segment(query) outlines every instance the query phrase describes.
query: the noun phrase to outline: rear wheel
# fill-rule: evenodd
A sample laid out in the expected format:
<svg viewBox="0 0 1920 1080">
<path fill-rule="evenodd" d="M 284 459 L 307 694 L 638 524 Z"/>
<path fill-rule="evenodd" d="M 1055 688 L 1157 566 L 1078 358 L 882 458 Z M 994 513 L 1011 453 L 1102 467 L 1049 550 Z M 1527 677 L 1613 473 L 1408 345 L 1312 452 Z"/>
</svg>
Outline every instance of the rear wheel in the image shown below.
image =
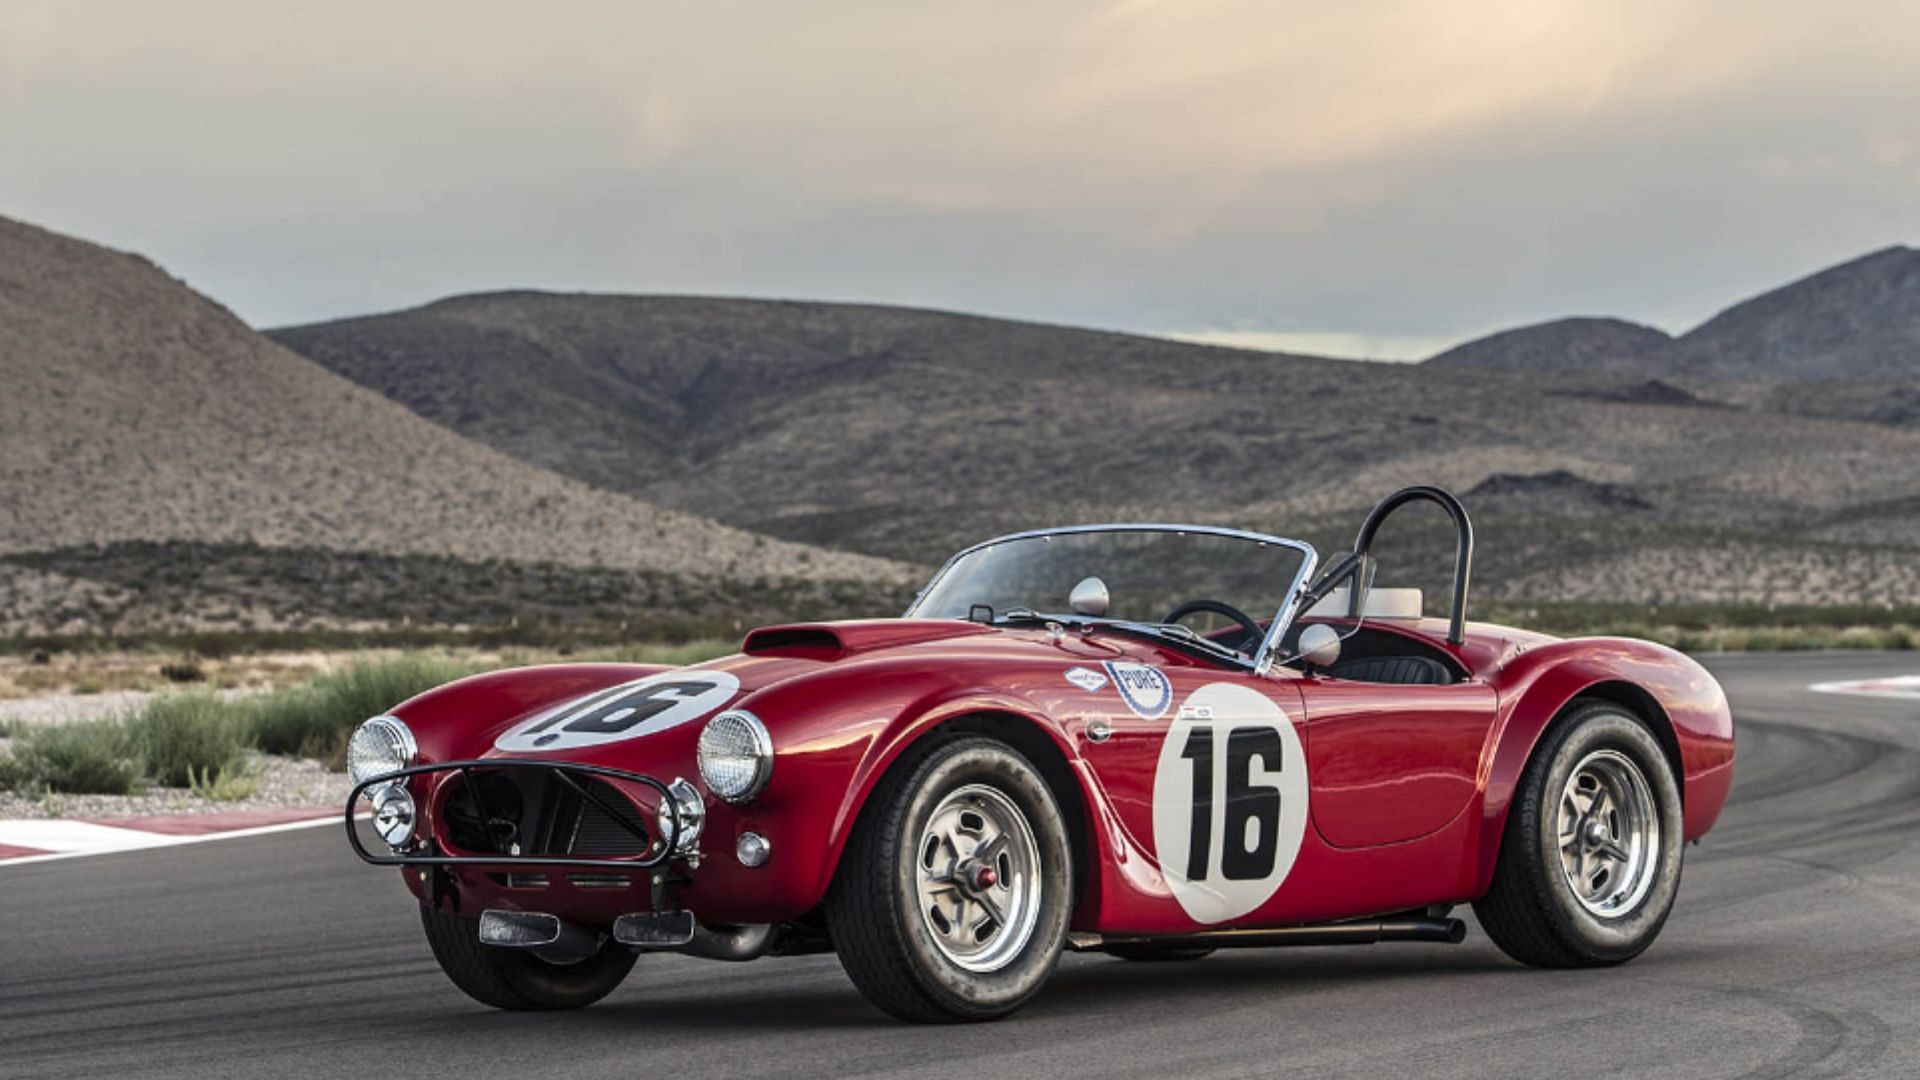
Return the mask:
<svg viewBox="0 0 1920 1080">
<path fill-rule="evenodd" d="M 1043 986 L 1064 947 L 1073 901 L 1071 852 L 1064 818 L 1044 780 L 1030 762 L 1006 743 L 970 735 L 937 744 L 917 760 L 895 769 L 873 793 L 843 856 L 828 899 L 827 914 L 832 940 L 850 979 L 876 1006 L 901 1019 L 927 1022 L 993 1019 L 1014 1011 Z"/>
<path fill-rule="evenodd" d="M 1480 922 L 1497 945 L 1517 961 L 1543 967 L 1600 966 L 1627 961 L 1648 947 L 1664 925 L 1678 888 L 1682 858 L 1683 826 L 1679 790 L 1671 765 L 1653 733 L 1634 716 L 1610 702 L 1579 704 L 1549 730 L 1524 772 L 1509 814 L 1491 890 L 1473 906 Z"/>
<path fill-rule="evenodd" d="M 591 957 L 567 963 L 550 963 L 529 951 L 485 945 L 478 940 L 478 921 L 422 907 L 421 912 L 428 942 L 438 962 L 451 981 L 474 1000 L 496 1008 L 511 1010 L 555 1010 L 580 1008 L 598 1001 L 620 985 L 635 963 L 636 955 L 610 941 Z"/>
</svg>

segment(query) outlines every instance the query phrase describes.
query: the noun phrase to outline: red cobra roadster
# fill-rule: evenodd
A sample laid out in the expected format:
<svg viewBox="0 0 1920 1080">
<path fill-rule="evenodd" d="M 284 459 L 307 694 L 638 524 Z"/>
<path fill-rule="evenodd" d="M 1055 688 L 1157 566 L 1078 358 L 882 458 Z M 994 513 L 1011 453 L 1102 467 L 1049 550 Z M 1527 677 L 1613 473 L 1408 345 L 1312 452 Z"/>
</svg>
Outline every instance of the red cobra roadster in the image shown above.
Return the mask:
<svg viewBox="0 0 1920 1080">
<path fill-rule="evenodd" d="M 401 867 L 434 954 L 453 983 L 478 1001 L 508 1010 L 583 1007 L 615 989 L 643 952 L 670 951 L 728 960 L 831 950 L 874 1005 L 909 1021 L 981 1020 L 1006 1015 L 1038 992 L 1068 948 L 1141 961 L 1194 960 L 1218 948 L 1463 939 L 1453 906 L 1470 902 L 1488 936 L 1518 962 L 1551 967 L 1610 965 L 1636 957 L 1659 934 L 1679 887 L 1683 846 L 1712 827 L 1730 789 L 1734 748 L 1729 708 L 1717 682 L 1690 658 L 1652 643 L 1604 638 L 1565 640 L 1465 620 L 1473 531 L 1460 502 L 1439 488 L 1414 486 L 1388 497 L 1365 518 L 1354 549 L 1322 568 L 1313 547 L 1293 539 L 1203 526 L 1121 524 L 1012 534 L 955 554 L 900 619 L 775 626 L 751 631 L 738 654 L 683 669 L 578 663 L 502 671 L 441 686 L 363 724 L 351 739 L 347 837 L 366 862 Z M 1440 504 L 1459 533 L 1449 619 L 1425 618 L 1418 590 L 1374 588 L 1373 538 L 1393 510 L 1418 499 Z"/>
</svg>

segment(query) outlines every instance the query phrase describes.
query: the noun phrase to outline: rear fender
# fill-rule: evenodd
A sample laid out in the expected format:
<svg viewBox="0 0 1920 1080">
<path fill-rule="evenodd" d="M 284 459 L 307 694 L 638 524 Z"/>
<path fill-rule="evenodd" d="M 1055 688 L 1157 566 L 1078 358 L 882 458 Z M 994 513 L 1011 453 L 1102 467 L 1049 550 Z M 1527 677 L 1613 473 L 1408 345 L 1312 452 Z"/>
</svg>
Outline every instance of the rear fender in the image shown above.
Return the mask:
<svg viewBox="0 0 1920 1080">
<path fill-rule="evenodd" d="M 1483 754 L 1481 822 L 1474 896 L 1489 889 L 1507 817 L 1520 779 L 1545 730 L 1578 698 L 1593 697 L 1616 701 L 1645 719 L 1679 768 L 1685 839 L 1697 839 L 1712 827 L 1724 805 L 1732 774 L 1733 740 L 1730 710 L 1720 686 L 1702 666 L 1679 652 L 1650 642 L 1612 638 L 1590 638 L 1559 642 L 1527 651 L 1507 665 L 1494 679 L 1501 699 L 1501 716 L 1493 734 L 1491 752 Z"/>
</svg>

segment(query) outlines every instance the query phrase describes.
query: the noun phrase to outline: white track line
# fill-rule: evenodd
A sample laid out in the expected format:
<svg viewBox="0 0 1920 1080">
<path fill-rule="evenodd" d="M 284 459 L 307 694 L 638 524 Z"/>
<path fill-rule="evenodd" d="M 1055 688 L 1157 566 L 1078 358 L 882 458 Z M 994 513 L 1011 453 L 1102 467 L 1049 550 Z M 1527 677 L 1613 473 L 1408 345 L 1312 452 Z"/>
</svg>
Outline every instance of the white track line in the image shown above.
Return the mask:
<svg viewBox="0 0 1920 1080">
<path fill-rule="evenodd" d="M 21 820 L 0 822 L 0 844 L 36 849 L 67 848 L 42 854 L 0 859 L 0 871 L 15 866 L 98 855 L 269 835 L 330 825 L 340 827 L 343 818 L 336 813 L 328 816 L 197 835 L 169 835 L 75 821 L 45 820 Z M 359 814 L 355 820 L 365 820 L 371 815 Z M 37 842 L 28 836 L 36 836 L 48 842 Z M 61 830 L 50 826 L 66 826 Z"/>
<path fill-rule="evenodd" d="M 1814 692 L 1909 699 L 1920 699 L 1920 675 L 1907 675 L 1872 679 L 1818 683 L 1808 688 Z"/>
</svg>

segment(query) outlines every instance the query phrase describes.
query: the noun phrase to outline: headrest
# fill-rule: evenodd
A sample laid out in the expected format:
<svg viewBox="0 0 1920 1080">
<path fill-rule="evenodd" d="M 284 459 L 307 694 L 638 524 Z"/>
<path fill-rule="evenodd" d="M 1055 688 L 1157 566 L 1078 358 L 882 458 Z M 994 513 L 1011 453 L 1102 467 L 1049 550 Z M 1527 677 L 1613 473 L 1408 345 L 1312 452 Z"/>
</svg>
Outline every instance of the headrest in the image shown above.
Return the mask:
<svg viewBox="0 0 1920 1080">
<path fill-rule="evenodd" d="M 1417 620 L 1423 617 L 1423 591 L 1418 588 L 1394 588 L 1374 587 L 1367 594 L 1362 613 L 1364 618 Z M 1342 586 L 1330 593 L 1305 614 L 1309 616 L 1336 618 L 1348 615 L 1350 590 Z"/>
</svg>

